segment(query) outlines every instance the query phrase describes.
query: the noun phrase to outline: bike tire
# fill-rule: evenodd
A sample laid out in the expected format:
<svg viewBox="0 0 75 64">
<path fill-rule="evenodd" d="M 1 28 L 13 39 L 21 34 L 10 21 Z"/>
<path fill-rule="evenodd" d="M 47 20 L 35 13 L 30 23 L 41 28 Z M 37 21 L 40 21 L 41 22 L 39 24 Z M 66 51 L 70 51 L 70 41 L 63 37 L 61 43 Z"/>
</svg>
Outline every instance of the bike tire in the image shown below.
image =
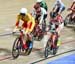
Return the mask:
<svg viewBox="0 0 75 64">
<path fill-rule="evenodd" d="M 64 22 L 64 26 L 67 26 L 70 22 L 70 14 L 69 14 L 65 17 Z"/>
<path fill-rule="evenodd" d="M 12 57 L 15 59 L 15 58 L 18 58 L 19 55 L 20 54 L 20 50 L 19 50 L 18 45 L 20 45 L 20 39 L 18 38 L 15 39 L 14 43 L 12 48 Z M 16 52 L 16 55 L 15 52 Z M 17 51 L 17 52 L 16 51 Z"/>
<path fill-rule="evenodd" d="M 53 55 L 56 55 L 57 51 L 57 44 L 58 38 L 56 38 L 55 43 L 55 48 L 51 49 L 53 50 Z"/>
<path fill-rule="evenodd" d="M 45 58 L 47 58 L 49 54 L 48 52 L 50 51 L 48 49 L 50 48 L 49 44 L 49 40 L 48 39 L 45 49 L 44 54 Z"/>
</svg>

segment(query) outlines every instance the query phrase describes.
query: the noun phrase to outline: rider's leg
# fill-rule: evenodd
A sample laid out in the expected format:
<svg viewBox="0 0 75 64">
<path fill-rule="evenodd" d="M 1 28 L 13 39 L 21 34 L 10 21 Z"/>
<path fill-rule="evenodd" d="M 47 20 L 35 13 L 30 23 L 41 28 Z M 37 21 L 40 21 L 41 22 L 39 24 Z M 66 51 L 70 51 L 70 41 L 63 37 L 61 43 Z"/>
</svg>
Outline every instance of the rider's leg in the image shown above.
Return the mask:
<svg viewBox="0 0 75 64">
<path fill-rule="evenodd" d="M 60 7 L 58 7 L 55 11 L 55 12 L 57 15 L 60 9 Z"/>
<path fill-rule="evenodd" d="M 31 34 L 27 34 L 26 42 L 28 47 L 31 48 L 32 48 L 33 36 Z"/>
<path fill-rule="evenodd" d="M 44 14 L 44 19 L 43 17 L 44 23 L 43 31 L 45 31 L 46 26 L 46 22 L 47 14 Z"/>
<path fill-rule="evenodd" d="M 26 40 L 25 35 L 22 39 L 23 43 L 23 48 L 25 49 L 29 48 L 28 47 L 26 43 Z"/>
<path fill-rule="evenodd" d="M 28 47 L 26 44 L 26 39 L 25 34 L 22 38 L 23 46 L 24 49 L 27 49 Z M 26 28 L 24 28 L 28 26 L 24 23 L 23 23 L 21 27 L 24 31 Z"/>
<path fill-rule="evenodd" d="M 61 14 L 65 9 L 65 7 L 63 7 L 61 11 Z"/>
<path fill-rule="evenodd" d="M 74 21 L 75 23 L 75 12 L 73 12 L 72 15 L 72 21 Z"/>
<path fill-rule="evenodd" d="M 64 23 L 63 23 L 61 24 L 60 24 L 58 28 L 56 30 L 58 34 L 58 37 L 57 46 L 60 46 L 61 42 L 60 37 L 60 33 L 64 26 Z"/>
<path fill-rule="evenodd" d="M 46 23 L 46 20 L 45 19 L 47 18 L 47 14 L 44 14 L 44 18 L 42 19 L 44 19 L 44 23 Z"/>
<path fill-rule="evenodd" d="M 49 41 L 50 39 L 50 45 L 51 45 L 50 49 L 51 51 L 53 46 L 52 45 L 52 41 L 53 33 L 51 33 L 50 37 Z"/>
</svg>

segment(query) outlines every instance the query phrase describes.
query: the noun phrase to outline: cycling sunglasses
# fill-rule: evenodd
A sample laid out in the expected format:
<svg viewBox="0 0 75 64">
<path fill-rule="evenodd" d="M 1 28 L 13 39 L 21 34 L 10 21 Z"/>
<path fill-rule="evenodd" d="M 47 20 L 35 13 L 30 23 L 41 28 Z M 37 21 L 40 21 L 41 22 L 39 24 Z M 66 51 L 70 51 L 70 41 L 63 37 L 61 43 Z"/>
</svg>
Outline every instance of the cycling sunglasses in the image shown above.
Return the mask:
<svg viewBox="0 0 75 64">
<path fill-rule="evenodd" d="M 20 15 L 25 16 L 25 14 L 24 13 L 20 13 Z"/>
</svg>

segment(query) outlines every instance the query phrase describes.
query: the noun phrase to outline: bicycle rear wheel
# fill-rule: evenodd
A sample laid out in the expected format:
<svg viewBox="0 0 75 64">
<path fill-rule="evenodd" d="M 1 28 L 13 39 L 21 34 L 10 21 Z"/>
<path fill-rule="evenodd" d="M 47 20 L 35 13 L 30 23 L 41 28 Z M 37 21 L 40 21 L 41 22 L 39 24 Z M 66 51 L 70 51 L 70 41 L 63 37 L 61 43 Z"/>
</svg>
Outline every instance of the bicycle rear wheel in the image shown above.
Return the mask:
<svg viewBox="0 0 75 64">
<path fill-rule="evenodd" d="M 18 57 L 20 53 L 20 47 L 19 49 L 20 45 L 20 39 L 18 38 L 16 38 L 13 45 L 12 50 L 12 55 L 14 59 Z"/>
<path fill-rule="evenodd" d="M 72 14 L 68 14 L 64 20 L 64 26 L 68 26 L 66 25 L 70 24 L 71 20 L 70 19 L 70 15 Z"/>
<path fill-rule="evenodd" d="M 45 48 L 44 54 L 45 58 L 47 58 L 49 54 L 48 52 L 50 51 L 50 41 L 48 39 L 48 41 Z"/>
</svg>

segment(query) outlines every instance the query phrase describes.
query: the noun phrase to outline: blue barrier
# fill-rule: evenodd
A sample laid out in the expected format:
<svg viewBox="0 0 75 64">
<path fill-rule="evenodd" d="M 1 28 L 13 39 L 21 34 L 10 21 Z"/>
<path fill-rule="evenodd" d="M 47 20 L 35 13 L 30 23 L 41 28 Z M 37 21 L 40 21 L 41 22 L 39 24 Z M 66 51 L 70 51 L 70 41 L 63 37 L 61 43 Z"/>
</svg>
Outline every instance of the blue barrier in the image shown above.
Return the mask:
<svg viewBox="0 0 75 64">
<path fill-rule="evenodd" d="M 46 63 L 49 64 L 75 64 L 75 54 L 71 54 L 71 55 L 63 57 L 54 61 Z"/>
</svg>

